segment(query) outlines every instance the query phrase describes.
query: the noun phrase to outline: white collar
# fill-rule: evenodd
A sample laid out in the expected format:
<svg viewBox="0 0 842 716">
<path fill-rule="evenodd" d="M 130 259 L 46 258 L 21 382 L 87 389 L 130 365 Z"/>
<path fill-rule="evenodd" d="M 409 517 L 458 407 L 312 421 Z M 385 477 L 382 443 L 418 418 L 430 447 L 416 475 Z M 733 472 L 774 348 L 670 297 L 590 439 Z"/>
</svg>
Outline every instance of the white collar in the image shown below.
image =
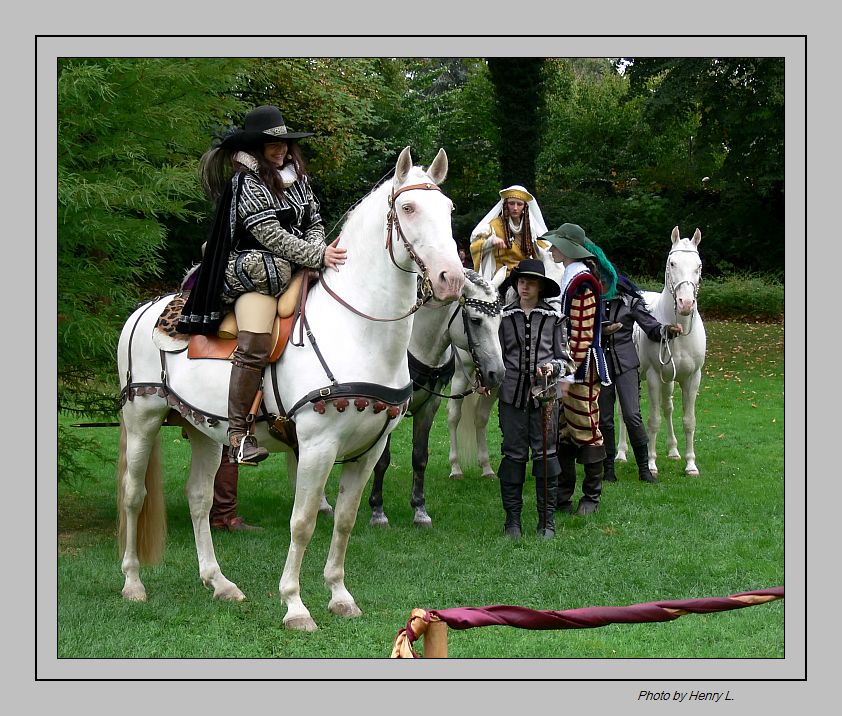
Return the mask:
<svg viewBox="0 0 842 716">
<path fill-rule="evenodd" d="M 290 163 L 278 170 L 284 189 L 290 186 L 299 178 L 294 164 Z M 242 151 L 238 151 L 233 155 L 233 160 L 245 166 L 254 172 L 258 172 L 259 164 L 256 158 L 249 153 Z"/>
<path fill-rule="evenodd" d="M 561 295 L 565 293 L 570 282 L 576 275 L 588 271 L 588 267 L 581 261 L 575 261 L 566 266 L 560 283 L 561 287 Z"/>
</svg>

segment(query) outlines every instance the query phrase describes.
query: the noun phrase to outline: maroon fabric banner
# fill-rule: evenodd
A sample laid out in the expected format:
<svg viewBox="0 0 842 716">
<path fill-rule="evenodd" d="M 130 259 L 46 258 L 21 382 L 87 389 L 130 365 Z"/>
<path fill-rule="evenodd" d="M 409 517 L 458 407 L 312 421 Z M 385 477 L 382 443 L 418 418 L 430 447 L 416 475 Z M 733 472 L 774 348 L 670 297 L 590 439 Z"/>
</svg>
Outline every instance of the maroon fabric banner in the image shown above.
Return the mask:
<svg viewBox="0 0 842 716">
<path fill-rule="evenodd" d="M 760 597 L 784 598 L 783 586 L 761 590 L 741 593 L 722 598 L 707 598 L 651 602 L 621 607 L 614 606 L 573 609 L 562 611 L 547 610 L 543 611 L 508 605 L 497 605 L 481 607 L 465 607 L 427 611 L 429 617 L 436 617 L 453 629 L 463 629 L 495 625 L 538 630 L 584 628 L 592 628 L 614 623 L 638 623 L 671 621 L 683 615 L 669 610 L 679 610 L 686 613 L 711 613 L 747 607 L 753 605 L 750 599 L 742 600 L 737 598 Z"/>
</svg>

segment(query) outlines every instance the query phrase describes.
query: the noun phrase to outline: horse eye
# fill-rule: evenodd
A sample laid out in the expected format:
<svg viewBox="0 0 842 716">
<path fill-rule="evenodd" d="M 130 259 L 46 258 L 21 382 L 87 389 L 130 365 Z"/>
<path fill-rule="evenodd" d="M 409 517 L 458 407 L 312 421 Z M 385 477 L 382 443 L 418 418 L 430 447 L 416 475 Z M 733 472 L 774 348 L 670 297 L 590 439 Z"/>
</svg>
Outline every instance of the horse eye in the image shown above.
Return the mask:
<svg viewBox="0 0 842 716">
<path fill-rule="evenodd" d="M 475 325 L 479 325 L 481 323 L 481 319 L 478 317 L 471 317 L 470 319 L 471 323 Z"/>
<path fill-rule="evenodd" d="M 404 213 L 413 213 L 415 209 L 413 205 L 410 204 L 406 204 L 402 206 Z"/>
</svg>

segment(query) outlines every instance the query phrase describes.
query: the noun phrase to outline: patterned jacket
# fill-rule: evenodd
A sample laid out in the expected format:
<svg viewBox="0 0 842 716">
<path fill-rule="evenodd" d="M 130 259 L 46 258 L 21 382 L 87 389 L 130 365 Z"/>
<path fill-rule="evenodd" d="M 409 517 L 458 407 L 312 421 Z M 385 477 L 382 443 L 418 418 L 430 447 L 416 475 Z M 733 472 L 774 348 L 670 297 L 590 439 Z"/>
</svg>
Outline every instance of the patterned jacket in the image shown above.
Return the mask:
<svg viewBox="0 0 842 716">
<path fill-rule="evenodd" d="M 528 315 L 520 306 L 520 298 L 518 297 L 504 308 L 499 333 L 505 368 L 505 376 L 499 391 L 499 400 L 521 409 L 525 408 L 529 399 L 529 392 L 538 366 L 551 362 L 554 366 L 553 379 L 572 373 L 575 367 L 569 352 L 563 318 L 545 300 L 540 300 Z"/>
<path fill-rule="evenodd" d="M 602 287 L 599 281 L 584 264 L 578 262 L 567 266 L 562 282 L 561 311 L 568 319 L 568 341 L 572 357 L 577 367 L 574 375 L 576 383 L 589 382 L 590 370 L 593 364 L 598 381 L 605 385 L 611 384 L 602 347 L 602 329 L 601 325 L 602 307 Z"/>
</svg>

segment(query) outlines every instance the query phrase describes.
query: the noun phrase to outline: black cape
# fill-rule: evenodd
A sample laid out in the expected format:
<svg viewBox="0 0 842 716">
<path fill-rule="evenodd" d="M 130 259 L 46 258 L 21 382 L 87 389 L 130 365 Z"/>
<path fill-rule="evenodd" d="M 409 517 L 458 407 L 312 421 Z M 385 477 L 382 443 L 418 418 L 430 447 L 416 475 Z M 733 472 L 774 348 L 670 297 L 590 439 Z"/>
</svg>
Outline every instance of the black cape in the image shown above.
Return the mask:
<svg viewBox="0 0 842 716">
<path fill-rule="evenodd" d="M 221 304 L 221 295 L 224 277 L 232 244 L 230 214 L 235 197 L 240 191 L 242 175 L 238 173 L 235 178 L 228 182 L 218 204 L 212 228 L 210 232 L 201 264 L 198 270 L 194 286 L 190 292 L 177 325 L 177 331 L 186 334 L 216 334 L 222 319 Z"/>
</svg>

